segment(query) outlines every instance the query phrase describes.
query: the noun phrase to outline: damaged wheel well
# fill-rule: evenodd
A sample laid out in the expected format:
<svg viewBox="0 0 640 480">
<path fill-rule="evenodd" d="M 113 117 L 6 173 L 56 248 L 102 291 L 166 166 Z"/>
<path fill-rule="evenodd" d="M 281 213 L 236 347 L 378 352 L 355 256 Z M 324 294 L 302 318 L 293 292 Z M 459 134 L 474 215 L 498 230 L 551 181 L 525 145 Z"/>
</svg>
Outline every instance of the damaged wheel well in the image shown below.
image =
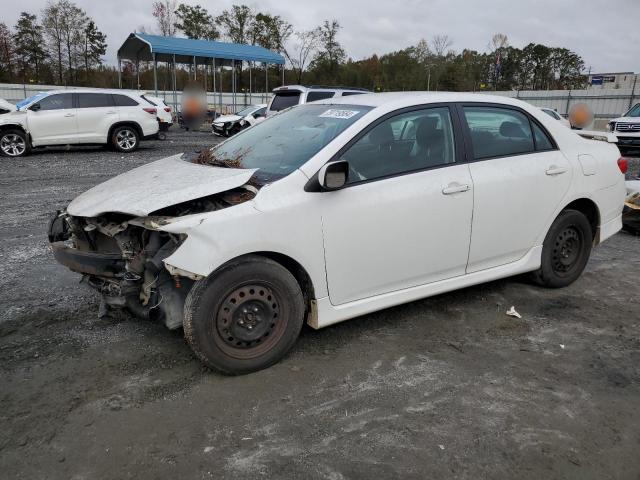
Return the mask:
<svg viewBox="0 0 640 480">
<path fill-rule="evenodd" d="M 312 281 L 306 269 L 298 262 L 289 256 L 275 252 L 264 251 L 260 252 L 254 252 L 250 254 L 244 255 L 238 258 L 249 256 L 261 256 L 269 259 L 281 265 L 289 271 L 294 277 L 298 283 L 303 294 L 305 302 L 306 313 L 307 315 L 312 314 L 311 309 L 311 301 L 315 299 L 315 293 Z M 232 262 L 237 260 L 237 258 L 230 261 Z"/>
<path fill-rule="evenodd" d="M 25 129 L 22 125 L 18 124 L 7 124 L 0 126 L 0 132 L 2 132 L 8 130 L 19 130 L 26 134 L 27 134 L 26 130 Z"/>
<path fill-rule="evenodd" d="M 596 235 L 600 224 L 600 215 L 598 207 L 592 200 L 585 198 L 575 200 L 568 205 L 562 210 L 575 210 L 580 212 L 586 216 L 590 224 L 592 231 L 593 239 L 597 241 Z"/>
</svg>

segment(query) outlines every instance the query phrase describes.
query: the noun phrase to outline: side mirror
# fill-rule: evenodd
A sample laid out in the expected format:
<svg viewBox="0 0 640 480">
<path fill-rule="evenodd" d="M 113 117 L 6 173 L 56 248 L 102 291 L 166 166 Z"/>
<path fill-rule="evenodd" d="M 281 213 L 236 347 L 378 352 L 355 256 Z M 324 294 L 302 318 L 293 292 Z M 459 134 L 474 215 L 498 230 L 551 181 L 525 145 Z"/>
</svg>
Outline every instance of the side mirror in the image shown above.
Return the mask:
<svg viewBox="0 0 640 480">
<path fill-rule="evenodd" d="M 349 165 L 347 161 L 343 160 L 328 163 L 323 166 L 318 173 L 318 181 L 323 190 L 334 190 L 342 188 L 347 183 L 349 172 Z"/>
<path fill-rule="evenodd" d="M 29 110 L 34 111 L 38 111 L 42 108 L 41 107 L 39 103 L 35 103 L 29 107 Z"/>
</svg>

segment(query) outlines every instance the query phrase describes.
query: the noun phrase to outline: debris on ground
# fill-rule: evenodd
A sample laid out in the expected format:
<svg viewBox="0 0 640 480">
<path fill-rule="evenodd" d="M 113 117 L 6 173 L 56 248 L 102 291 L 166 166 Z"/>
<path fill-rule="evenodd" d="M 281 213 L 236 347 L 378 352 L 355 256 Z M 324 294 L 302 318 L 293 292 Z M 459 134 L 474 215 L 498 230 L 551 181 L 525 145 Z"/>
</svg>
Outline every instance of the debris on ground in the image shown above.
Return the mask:
<svg viewBox="0 0 640 480">
<path fill-rule="evenodd" d="M 523 317 L 516 311 L 514 306 L 512 306 L 506 313 L 506 315 L 514 317 L 521 319 Z"/>
</svg>

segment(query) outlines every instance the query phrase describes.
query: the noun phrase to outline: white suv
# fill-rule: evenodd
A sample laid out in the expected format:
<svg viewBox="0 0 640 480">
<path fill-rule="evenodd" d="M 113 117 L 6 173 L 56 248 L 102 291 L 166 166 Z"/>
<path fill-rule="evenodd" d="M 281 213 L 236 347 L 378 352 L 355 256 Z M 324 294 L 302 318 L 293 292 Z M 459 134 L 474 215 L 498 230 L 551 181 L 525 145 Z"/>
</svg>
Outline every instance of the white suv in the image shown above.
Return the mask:
<svg viewBox="0 0 640 480">
<path fill-rule="evenodd" d="M 640 148 L 640 103 L 636 104 L 623 115 L 610 121 L 608 129 L 616 135 L 618 147 L 622 150 L 626 148 Z"/>
<path fill-rule="evenodd" d="M 16 104 L 17 110 L 0 116 L 0 153 L 5 156 L 16 157 L 28 154 L 31 148 L 55 145 L 82 144 L 111 144 L 117 151 L 130 152 L 135 150 L 141 140 L 155 137 L 158 132 L 157 108 L 136 94 L 117 90 L 70 90 L 45 91 Z"/>
<path fill-rule="evenodd" d="M 368 90 L 362 88 L 342 87 L 290 85 L 276 88 L 272 91 L 274 95 L 271 99 L 267 107 L 266 116 L 268 116 L 292 106 L 327 99 L 370 93 Z"/>
</svg>

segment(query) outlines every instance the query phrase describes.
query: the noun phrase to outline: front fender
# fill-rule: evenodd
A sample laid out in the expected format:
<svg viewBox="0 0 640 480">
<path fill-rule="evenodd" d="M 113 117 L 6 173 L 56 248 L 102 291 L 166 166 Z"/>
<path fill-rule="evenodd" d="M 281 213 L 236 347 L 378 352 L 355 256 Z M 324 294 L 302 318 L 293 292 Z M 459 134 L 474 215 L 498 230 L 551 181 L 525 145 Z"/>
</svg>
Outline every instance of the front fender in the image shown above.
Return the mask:
<svg viewBox="0 0 640 480">
<path fill-rule="evenodd" d="M 257 210 L 253 201 L 225 209 L 181 218 L 159 228 L 164 231 L 177 234 L 186 234 L 186 239 L 175 252 L 163 261 L 170 273 L 198 278 L 208 276 L 222 265 L 235 258 L 245 255 L 260 252 L 278 253 L 291 258 L 300 264 L 308 273 L 312 280 L 316 296 L 327 296 L 327 291 L 320 215 L 310 215 L 303 202 L 297 202 L 295 200 L 280 208 L 264 211 Z"/>
</svg>

